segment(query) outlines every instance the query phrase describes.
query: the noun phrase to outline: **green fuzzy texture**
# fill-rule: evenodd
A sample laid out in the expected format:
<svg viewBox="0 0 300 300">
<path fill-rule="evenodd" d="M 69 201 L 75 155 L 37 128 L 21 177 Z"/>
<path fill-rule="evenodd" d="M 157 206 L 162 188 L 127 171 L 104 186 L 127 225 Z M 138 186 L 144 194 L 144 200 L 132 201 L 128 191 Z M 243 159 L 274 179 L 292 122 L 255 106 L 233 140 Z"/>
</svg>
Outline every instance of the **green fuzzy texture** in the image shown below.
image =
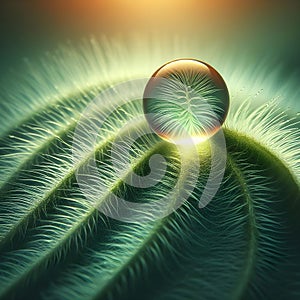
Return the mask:
<svg viewBox="0 0 300 300">
<path fill-rule="evenodd" d="M 197 146 L 201 167 L 196 179 L 196 186 L 185 203 L 178 209 L 162 219 L 141 223 L 126 223 L 104 216 L 84 195 L 76 180 L 76 172 L 82 162 L 75 164 L 72 159 L 73 134 L 79 119 L 86 106 L 106 87 L 125 80 L 149 75 L 170 57 L 199 57 L 199 47 L 195 46 L 189 50 L 169 47 L 166 51 L 153 56 L 153 49 L 121 46 L 117 42 L 91 39 L 81 47 L 64 46 L 53 56 L 48 53 L 42 61 L 35 64 L 26 61 L 28 70 L 22 72 L 24 78 L 8 84 L 1 97 L 0 176 L 0 299 L 164 299 L 300 299 L 300 159 L 299 120 L 294 110 L 286 113 L 281 100 L 268 102 L 274 96 L 267 92 L 262 96 L 255 93 L 259 90 L 256 82 L 250 80 L 247 71 L 244 77 L 213 58 L 210 50 L 200 56 L 219 69 L 228 83 L 232 101 L 229 114 L 223 128 L 227 146 L 227 160 L 225 174 L 218 192 L 206 207 L 199 209 L 198 204 L 210 172 L 212 143 L 208 141 Z M 171 193 L 174 201 L 178 200 L 179 192 L 172 189 L 177 181 L 181 168 L 180 159 L 176 146 L 160 139 L 154 133 L 140 138 L 133 146 L 130 167 L 121 171 L 124 177 L 120 178 L 115 175 L 109 161 L 111 146 L 125 124 L 142 113 L 142 98 L 124 107 L 110 118 L 91 154 L 105 171 L 99 175 L 108 193 L 114 193 L 128 201 L 157 204 L 165 193 Z M 149 160 L 153 154 L 162 154 L 165 159 L 166 172 L 161 180 L 151 188 L 135 188 L 124 182 L 133 172 L 143 176 L 149 173 Z M 279 94 L 285 94 L 291 103 L 297 103 L 296 93 L 287 92 L 294 88 L 293 82 L 279 90 Z M 268 82 L 260 81 L 267 89 L 275 90 L 273 76 Z M 98 208 L 108 199 L 103 195 L 96 200 Z M 137 131 L 148 123 L 144 120 L 131 129 Z M 246 92 L 242 88 L 245 82 L 254 83 Z M 188 173 L 194 162 L 192 158 L 184 171 Z M 256 79 L 264 74 L 253 74 Z"/>
</svg>

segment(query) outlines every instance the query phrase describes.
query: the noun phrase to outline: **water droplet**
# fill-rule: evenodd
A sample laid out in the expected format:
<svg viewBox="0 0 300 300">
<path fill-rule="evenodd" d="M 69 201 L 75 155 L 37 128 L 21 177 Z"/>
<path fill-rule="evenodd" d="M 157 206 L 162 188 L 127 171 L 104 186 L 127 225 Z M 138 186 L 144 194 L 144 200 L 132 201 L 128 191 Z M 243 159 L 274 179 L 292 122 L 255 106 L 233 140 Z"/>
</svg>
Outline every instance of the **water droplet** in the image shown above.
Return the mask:
<svg viewBox="0 0 300 300">
<path fill-rule="evenodd" d="M 220 128 L 224 122 L 228 112 L 229 104 L 229 95 L 228 90 L 224 81 L 220 74 L 211 66 L 201 61 L 192 59 L 180 59 L 169 62 L 158 69 L 152 76 L 148 82 L 145 89 L 143 99 L 143 106 L 145 115 L 150 126 L 160 137 L 174 143 L 181 143 L 188 139 L 193 139 L 194 143 L 198 143 L 207 139 L 216 133 Z"/>
</svg>

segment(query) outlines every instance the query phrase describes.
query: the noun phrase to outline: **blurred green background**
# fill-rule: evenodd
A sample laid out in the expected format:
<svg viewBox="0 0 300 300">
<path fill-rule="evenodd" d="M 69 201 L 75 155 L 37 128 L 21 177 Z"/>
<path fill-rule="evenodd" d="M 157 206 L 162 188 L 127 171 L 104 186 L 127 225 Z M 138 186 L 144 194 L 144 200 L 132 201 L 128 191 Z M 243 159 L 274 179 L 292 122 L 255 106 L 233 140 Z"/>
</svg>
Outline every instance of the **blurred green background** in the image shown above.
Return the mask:
<svg viewBox="0 0 300 300">
<path fill-rule="evenodd" d="M 300 6 L 300 1 L 273 1 L 269 0 L 257 1 L 238 1 L 234 0 L 226 1 L 178 0 L 151 0 L 132 1 L 128 0 L 96 1 L 73 0 L 63 1 L 56 0 L 52 1 L 43 0 L 37 1 L 2 1 L 0 12 L 1 22 L 1 49 L 0 55 L 1 77 L 6 76 L 9 69 L 17 67 L 21 62 L 22 57 L 34 57 L 55 48 L 67 40 L 77 40 L 91 34 L 113 36 L 118 35 L 125 36 L 129 34 L 138 32 L 145 36 L 151 33 L 183 36 L 193 38 L 203 38 L 204 45 L 213 41 L 225 41 L 233 46 L 241 52 L 251 52 L 257 59 L 258 64 L 263 57 L 274 56 L 286 67 L 286 72 L 295 72 L 299 74 L 300 61 L 299 57 L 300 49 L 300 20 L 299 16 Z"/>
</svg>

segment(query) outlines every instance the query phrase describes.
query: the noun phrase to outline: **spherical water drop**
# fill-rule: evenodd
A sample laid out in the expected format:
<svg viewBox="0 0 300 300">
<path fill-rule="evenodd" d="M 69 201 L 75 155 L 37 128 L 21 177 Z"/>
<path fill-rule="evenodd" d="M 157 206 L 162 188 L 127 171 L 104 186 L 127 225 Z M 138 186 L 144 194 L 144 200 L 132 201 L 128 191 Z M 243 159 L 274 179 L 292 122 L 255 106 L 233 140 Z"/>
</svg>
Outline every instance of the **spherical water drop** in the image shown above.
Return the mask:
<svg viewBox="0 0 300 300">
<path fill-rule="evenodd" d="M 216 133 L 224 122 L 228 112 L 229 104 L 229 95 L 228 90 L 224 81 L 220 74 L 211 66 L 201 61 L 192 59 L 179 59 L 167 63 L 158 69 L 152 76 L 148 82 L 145 89 L 143 99 L 143 106 L 145 115 L 150 126 L 160 137 L 174 143 L 183 143 L 187 139 L 192 139 L 194 143 L 198 143 L 207 139 Z"/>
</svg>

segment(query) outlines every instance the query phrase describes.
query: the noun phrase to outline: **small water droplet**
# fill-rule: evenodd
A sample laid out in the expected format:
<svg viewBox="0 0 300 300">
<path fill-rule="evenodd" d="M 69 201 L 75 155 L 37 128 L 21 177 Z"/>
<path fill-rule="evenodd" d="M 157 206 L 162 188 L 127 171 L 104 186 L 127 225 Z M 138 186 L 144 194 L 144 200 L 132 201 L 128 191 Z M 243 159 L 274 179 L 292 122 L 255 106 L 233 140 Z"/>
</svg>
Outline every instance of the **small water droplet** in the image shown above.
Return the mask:
<svg viewBox="0 0 300 300">
<path fill-rule="evenodd" d="M 224 122 L 228 113 L 229 105 L 229 95 L 227 87 L 221 75 L 211 66 L 201 61 L 192 59 L 180 59 L 169 62 L 158 69 L 152 76 L 148 82 L 145 89 L 143 99 L 143 105 L 145 116 L 151 128 L 162 138 L 175 143 L 180 143 L 188 138 L 192 138 L 196 144 L 207 139 L 216 133 Z"/>
</svg>

